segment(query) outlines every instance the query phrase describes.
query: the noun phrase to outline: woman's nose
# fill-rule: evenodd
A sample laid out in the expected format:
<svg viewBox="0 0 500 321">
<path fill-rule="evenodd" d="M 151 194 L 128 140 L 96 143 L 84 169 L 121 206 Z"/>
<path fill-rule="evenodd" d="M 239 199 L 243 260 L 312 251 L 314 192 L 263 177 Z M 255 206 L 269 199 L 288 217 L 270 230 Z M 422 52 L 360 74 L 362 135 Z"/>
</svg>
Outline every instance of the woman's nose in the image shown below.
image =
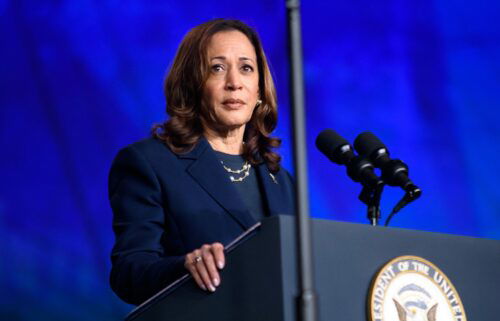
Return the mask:
<svg viewBox="0 0 500 321">
<path fill-rule="evenodd" d="M 237 69 L 231 68 L 226 75 L 226 89 L 229 90 L 234 90 L 241 89 L 242 86 L 241 81 L 241 75 L 239 74 Z"/>
</svg>

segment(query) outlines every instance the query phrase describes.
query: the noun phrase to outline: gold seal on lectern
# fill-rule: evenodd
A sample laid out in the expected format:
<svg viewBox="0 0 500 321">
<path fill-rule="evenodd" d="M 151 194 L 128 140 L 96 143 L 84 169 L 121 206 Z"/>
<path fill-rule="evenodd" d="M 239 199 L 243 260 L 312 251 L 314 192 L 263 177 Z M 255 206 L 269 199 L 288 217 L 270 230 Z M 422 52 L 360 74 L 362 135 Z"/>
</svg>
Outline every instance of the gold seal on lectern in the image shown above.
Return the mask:
<svg viewBox="0 0 500 321">
<path fill-rule="evenodd" d="M 368 299 L 368 320 L 374 321 L 467 321 L 466 316 L 462 302 L 456 289 L 444 273 L 432 263 L 420 257 L 414 256 L 400 256 L 390 261 L 381 268 L 374 278 L 370 287 Z"/>
</svg>

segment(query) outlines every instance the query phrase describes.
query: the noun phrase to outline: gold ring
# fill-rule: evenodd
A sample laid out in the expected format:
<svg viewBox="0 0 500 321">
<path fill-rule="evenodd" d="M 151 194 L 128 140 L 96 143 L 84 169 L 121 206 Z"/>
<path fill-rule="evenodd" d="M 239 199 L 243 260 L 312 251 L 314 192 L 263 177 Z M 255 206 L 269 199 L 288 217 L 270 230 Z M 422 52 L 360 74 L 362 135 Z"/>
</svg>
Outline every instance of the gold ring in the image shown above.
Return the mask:
<svg viewBox="0 0 500 321">
<path fill-rule="evenodd" d="M 195 264 L 202 261 L 202 257 L 201 256 L 197 256 L 194 258 L 194 262 Z"/>
</svg>

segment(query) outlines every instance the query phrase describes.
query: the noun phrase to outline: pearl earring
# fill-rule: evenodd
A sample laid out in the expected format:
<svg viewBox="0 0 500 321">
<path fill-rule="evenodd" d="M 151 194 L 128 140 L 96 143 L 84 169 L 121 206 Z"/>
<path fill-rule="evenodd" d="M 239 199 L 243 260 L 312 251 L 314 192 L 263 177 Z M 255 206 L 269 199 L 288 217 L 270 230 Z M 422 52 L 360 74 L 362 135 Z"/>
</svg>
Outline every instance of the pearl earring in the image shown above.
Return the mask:
<svg viewBox="0 0 500 321">
<path fill-rule="evenodd" d="M 258 107 L 262 104 L 262 100 L 258 99 L 256 105 L 256 107 Z"/>
</svg>

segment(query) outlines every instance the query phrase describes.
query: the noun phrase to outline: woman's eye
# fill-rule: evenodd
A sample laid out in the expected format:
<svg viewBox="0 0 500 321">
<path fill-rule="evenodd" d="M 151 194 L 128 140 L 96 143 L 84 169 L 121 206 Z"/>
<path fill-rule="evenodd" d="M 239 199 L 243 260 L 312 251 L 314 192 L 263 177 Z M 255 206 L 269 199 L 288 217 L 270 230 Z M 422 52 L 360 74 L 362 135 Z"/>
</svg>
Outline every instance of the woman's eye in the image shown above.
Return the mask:
<svg viewBox="0 0 500 321">
<path fill-rule="evenodd" d="M 223 66 L 219 64 L 215 64 L 217 65 L 213 65 L 211 68 L 211 70 L 215 72 L 219 72 L 223 70 L 224 70 Z"/>
<path fill-rule="evenodd" d="M 243 71 L 248 72 L 250 72 L 254 70 L 255 69 L 251 66 L 249 65 L 245 65 L 243 66 L 242 67 Z"/>
</svg>

